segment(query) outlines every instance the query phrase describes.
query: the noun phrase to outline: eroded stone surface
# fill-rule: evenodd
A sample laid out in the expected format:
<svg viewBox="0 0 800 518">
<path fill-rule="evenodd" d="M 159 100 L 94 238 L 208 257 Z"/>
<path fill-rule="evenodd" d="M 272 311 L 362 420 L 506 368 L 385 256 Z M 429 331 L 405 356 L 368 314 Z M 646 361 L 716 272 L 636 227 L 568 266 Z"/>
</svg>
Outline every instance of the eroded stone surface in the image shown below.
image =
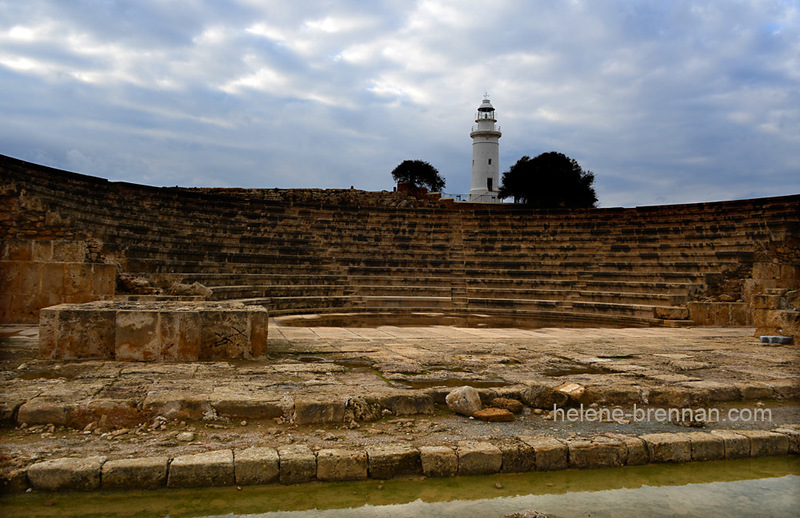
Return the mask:
<svg viewBox="0 0 800 518">
<path fill-rule="evenodd" d="M 64 458 L 45 461 L 34 464 L 28 468 L 28 478 L 33 487 L 40 490 L 49 491 L 69 490 L 86 491 L 95 490 L 100 487 L 101 475 L 101 467 L 107 458 L 100 456 L 93 456 L 85 458 Z"/>
<path fill-rule="evenodd" d="M 166 483 L 169 458 L 163 457 L 145 457 L 141 458 L 110 460 L 102 465 L 102 489 L 156 489 L 165 487 Z"/>
<path fill-rule="evenodd" d="M 169 466 L 169 473 L 167 483 L 168 487 L 178 488 L 224 486 L 234 484 L 234 466 L 232 450 L 222 450 L 181 456 L 173 459 Z"/>
</svg>

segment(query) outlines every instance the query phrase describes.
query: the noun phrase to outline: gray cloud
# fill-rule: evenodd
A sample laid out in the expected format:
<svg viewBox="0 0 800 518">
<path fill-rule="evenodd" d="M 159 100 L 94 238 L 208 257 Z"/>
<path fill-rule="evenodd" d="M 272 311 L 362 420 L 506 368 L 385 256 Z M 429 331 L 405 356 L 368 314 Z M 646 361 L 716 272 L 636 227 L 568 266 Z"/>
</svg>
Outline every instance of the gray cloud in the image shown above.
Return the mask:
<svg viewBox="0 0 800 518">
<path fill-rule="evenodd" d="M 0 0 L 0 115 L 0 153 L 107 178 L 159 185 L 197 185 L 392 188 L 389 172 L 403 159 L 418 158 L 432 162 L 445 176 L 449 193 L 469 190 L 472 117 L 485 89 L 490 92 L 502 126 L 501 167 L 506 170 L 521 156 L 561 150 L 595 172 L 601 206 L 665 203 L 800 193 L 800 13 L 794 1 L 607 1 L 533 2 L 502 1 L 336 2 L 218 1 L 174 2 L 26 1 Z"/>
</svg>

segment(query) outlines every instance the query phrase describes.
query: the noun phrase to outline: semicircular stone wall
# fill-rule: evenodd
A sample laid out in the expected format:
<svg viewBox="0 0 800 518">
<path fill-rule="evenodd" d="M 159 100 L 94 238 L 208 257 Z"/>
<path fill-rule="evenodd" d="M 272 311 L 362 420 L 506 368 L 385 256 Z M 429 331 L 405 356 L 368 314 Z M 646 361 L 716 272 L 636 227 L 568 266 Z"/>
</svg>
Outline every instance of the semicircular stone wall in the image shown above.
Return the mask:
<svg viewBox="0 0 800 518">
<path fill-rule="evenodd" d="M 289 325 L 300 315 L 304 323 L 344 322 L 350 315 L 372 315 L 375 322 L 406 323 L 414 314 L 445 323 L 501 325 L 755 325 L 763 331 L 796 327 L 797 290 L 800 286 L 800 196 L 648 207 L 537 211 L 509 204 L 456 203 L 417 193 L 316 190 L 158 188 L 99 179 L 0 156 L 0 280 L 3 284 L 0 322 L 37 322 L 42 308 L 58 304 L 97 301 L 234 301 L 246 306 L 262 306 Z"/>
</svg>

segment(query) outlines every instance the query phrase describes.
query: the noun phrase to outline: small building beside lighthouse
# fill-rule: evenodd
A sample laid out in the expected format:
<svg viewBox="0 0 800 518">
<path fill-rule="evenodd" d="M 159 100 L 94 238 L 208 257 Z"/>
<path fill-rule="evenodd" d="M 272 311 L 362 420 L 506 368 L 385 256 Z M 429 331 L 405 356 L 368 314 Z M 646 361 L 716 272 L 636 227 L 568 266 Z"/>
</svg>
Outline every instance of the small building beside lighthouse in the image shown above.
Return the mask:
<svg viewBox="0 0 800 518">
<path fill-rule="evenodd" d="M 477 125 L 472 127 L 470 135 L 473 141 L 472 166 L 472 175 L 471 188 L 469 192 L 469 201 L 476 202 L 499 202 L 498 193 L 500 181 L 499 164 L 499 139 L 502 134 L 496 123 L 495 110 L 487 95 L 478 108 L 475 121 Z"/>
</svg>

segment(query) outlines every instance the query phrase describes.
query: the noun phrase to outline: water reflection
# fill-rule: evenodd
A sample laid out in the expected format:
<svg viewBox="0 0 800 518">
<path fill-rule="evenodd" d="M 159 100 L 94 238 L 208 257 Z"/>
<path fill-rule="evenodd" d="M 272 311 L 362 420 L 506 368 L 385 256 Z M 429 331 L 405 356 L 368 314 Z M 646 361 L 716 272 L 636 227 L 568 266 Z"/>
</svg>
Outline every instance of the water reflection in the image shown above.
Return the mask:
<svg viewBox="0 0 800 518">
<path fill-rule="evenodd" d="M 66 517 L 211 517 L 286 518 L 323 517 L 501 517 L 510 513 L 531 509 L 562 517 L 600 517 L 745 516 L 776 517 L 795 516 L 800 504 L 800 457 L 778 457 L 719 462 L 710 462 L 669 465 L 662 464 L 623 468 L 422 480 L 395 479 L 387 481 L 246 487 L 239 491 L 234 487 L 193 490 L 171 490 L 77 494 L 30 494 L 0 498 L 3 517 Z"/>
</svg>

